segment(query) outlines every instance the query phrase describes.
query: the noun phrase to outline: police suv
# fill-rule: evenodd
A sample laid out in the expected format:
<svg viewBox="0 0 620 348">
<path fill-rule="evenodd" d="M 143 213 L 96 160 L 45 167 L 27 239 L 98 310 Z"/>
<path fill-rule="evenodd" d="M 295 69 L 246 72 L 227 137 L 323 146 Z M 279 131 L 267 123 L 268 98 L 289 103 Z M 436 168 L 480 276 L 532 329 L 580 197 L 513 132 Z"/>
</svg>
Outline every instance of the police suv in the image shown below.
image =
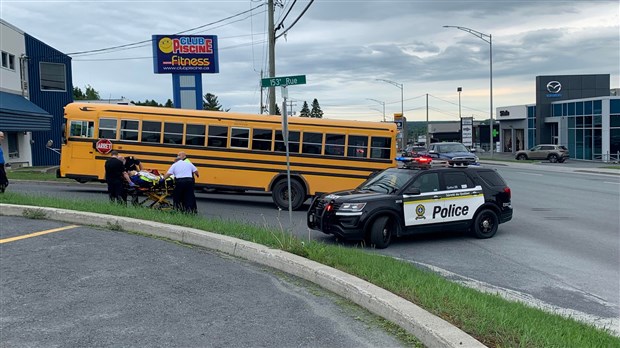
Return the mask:
<svg viewBox="0 0 620 348">
<path fill-rule="evenodd" d="M 495 170 L 478 166 L 455 165 L 436 167 L 430 165 L 429 160 L 422 157 L 418 159 L 411 159 L 407 165 L 401 168 L 389 168 L 371 177 L 355 189 L 322 195 L 314 198 L 307 214 L 307 224 L 310 228 L 345 239 L 363 240 L 377 248 L 386 248 L 395 237 L 413 234 L 447 230 L 470 230 L 477 238 L 489 238 L 495 235 L 499 224 L 512 220 L 511 190 Z"/>
</svg>

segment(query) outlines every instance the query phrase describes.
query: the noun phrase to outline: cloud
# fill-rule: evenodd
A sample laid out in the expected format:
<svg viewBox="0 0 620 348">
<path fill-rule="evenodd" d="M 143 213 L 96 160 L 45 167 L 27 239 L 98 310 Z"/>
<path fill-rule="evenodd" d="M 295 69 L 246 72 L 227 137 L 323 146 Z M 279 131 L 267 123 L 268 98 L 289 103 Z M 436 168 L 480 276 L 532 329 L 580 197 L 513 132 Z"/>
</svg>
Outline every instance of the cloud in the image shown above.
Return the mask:
<svg viewBox="0 0 620 348">
<path fill-rule="evenodd" d="M 400 89 L 377 79 L 388 79 L 403 84 L 404 107 L 412 118 L 425 117 L 425 94 L 429 94 L 434 105 L 431 118 L 446 119 L 456 114 L 457 86 L 463 87 L 463 106 L 480 118 L 488 117 L 489 97 L 489 44 L 472 34 L 442 25 L 462 26 L 492 35 L 494 92 L 494 106 L 532 103 L 535 99 L 535 79 L 536 75 L 610 73 L 613 87 L 619 87 L 620 69 L 619 4 L 615 1 L 535 1 L 531 0 L 461 1 L 423 0 L 379 1 L 335 0 L 314 2 L 296 24 L 292 25 L 309 1 L 297 1 L 278 33 L 291 29 L 276 42 L 276 75 L 307 75 L 307 84 L 288 88 L 290 97 L 299 101 L 297 108 L 317 97 L 327 117 L 381 120 L 382 106 L 366 98 L 385 101 L 387 115 L 401 111 Z M 1 1 L 0 8 L 3 19 L 62 52 L 71 53 L 147 41 L 135 48 L 121 48 L 107 54 L 73 55 L 73 83 L 79 87 L 91 84 L 103 97 L 126 97 L 133 100 L 154 99 L 162 103 L 172 98 L 172 83 L 169 75 L 153 73 L 150 40 L 152 34 L 171 34 L 217 22 L 191 32 L 218 36 L 219 46 L 220 74 L 203 74 L 203 91 L 216 94 L 221 104 L 232 111 L 257 113 L 261 103 L 260 77 L 268 75 L 266 16 L 264 2 L 248 1 L 41 1 L 37 2 Z M 284 8 L 278 7 L 275 15 L 277 25 L 293 2 L 287 1 Z M 255 10 L 236 17 L 235 15 L 259 6 Z"/>
</svg>

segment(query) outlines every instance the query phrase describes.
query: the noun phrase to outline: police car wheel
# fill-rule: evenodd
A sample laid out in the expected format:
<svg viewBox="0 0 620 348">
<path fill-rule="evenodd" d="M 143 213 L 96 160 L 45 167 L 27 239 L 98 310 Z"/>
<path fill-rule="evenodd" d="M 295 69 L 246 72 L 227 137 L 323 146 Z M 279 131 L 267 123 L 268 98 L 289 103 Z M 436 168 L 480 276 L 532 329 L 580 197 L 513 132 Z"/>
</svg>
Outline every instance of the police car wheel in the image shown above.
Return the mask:
<svg viewBox="0 0 620 348">
<path fill-rule="evenodd" d="M 482 239 L 489 238 L 493 237 L 496 233 L 498 228 L 499 220 L 497 214 L 492 210 L 488 209 L 484 209 L 479 212 L 476 216 L 474 222 L 473 229 L 474 235 L 478 238 Z"/>
<path fill-rule="evenodd" d="M 371 245 L 378 249 L 384 249 L 390 244 L 392 237 L 395 232 L 396 226 L 395 220 L 387 216 L 381 216 L 374 221 L 371 227 L 370 232 L 370 237 Z"/>
</svg>

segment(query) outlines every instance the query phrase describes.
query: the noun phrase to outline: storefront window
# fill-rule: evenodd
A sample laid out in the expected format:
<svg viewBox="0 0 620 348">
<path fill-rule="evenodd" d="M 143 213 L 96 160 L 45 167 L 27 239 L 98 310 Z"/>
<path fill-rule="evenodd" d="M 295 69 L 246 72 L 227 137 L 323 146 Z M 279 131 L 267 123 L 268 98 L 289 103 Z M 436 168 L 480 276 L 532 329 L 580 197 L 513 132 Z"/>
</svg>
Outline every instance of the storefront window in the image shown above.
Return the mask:
<svg viewBox="0 0 620 348">
<path fill-rule="evenodd" d="M 602 113 L 602 101 L 600 100 L 596 100 L 594 101 L 593 102 L 593 114 L 597 115 Z"/>
<path fill-rule="evenodd" d="M 588 101 L 584 102 L 584 115 L 591 115 L 592 113 L 592 101 Z"/>
<path fill-rule="evenodd" d="M 553 115 L 551 116 L 562 116 L 562 105 L 560 104 L 554 104 L 553 107 Z"/>
<path fill-rule="evenodd" d="M 579 102 L 575 103 L 575 114 L 578 115 L 583 115 L 583 102 Z"/>
<path fill-rule="evenodd" d="M 620 114 L 620 99 L 611 99 L 610 102 L 610 113 L 613 114 Z"/>
<path fill-rule="evenodd" d="M 574 116 L 575 114 L 575 103 L 568 103 L 568 116 Z"/>
</svg>

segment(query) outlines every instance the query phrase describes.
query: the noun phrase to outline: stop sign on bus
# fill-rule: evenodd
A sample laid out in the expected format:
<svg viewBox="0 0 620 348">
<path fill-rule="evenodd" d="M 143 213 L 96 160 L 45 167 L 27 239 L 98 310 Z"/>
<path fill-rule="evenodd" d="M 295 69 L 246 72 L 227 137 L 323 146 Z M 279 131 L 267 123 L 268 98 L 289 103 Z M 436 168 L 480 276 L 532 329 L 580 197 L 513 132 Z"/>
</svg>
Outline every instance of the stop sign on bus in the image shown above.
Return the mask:
<svg viewBox="0 0 620 348">
<path fill-rule="evenodd" d="M 97 151 L 101 153 L 102 154 L 108 154 L 112 149 L 112 142 L 108 139 L 101 139 L 97 141 L 96 146 Z"/>
</svg>

